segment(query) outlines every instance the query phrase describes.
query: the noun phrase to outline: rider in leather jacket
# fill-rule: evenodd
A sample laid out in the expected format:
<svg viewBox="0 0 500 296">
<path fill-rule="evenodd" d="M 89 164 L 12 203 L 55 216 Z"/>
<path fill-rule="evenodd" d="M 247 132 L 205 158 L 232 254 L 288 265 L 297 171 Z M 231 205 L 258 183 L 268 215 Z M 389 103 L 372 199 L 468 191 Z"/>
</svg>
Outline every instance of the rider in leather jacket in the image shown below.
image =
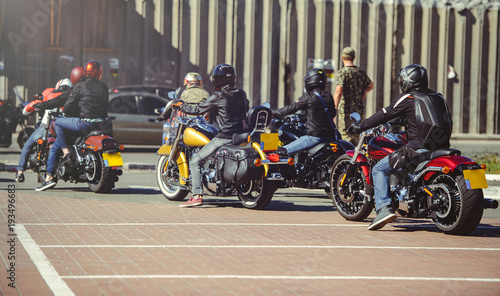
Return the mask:
<svg viewBox="0 0 500 296">
<path fill-rule="evenodd" d="M 47 175 L 45 180 L 40 187 L 36 188 L 37 191 L 42 191 L 54 187 L 57 182 L 54 177 L 56 168 L 54 166 L 59 150 L 63 151 L 63 158 L 60 163 L 61 165 L 70 160 L 70 154 L 65 140 L 64 131 L 69 130 L 83 132 L 98 128 L 107 120 L 107 116 L 109 93 L 107 85 L 99 81 L 102 76 L 102 65 L 96 61 L 88 61 L 84 67 L 85 77 L 83 81 L 76 84 L 69 98 L 64 105 L 64 112 L 67 117 L 55 119 L 56 140 L 51 148 L 47 162 Z"/>
<path fill-rule="evenodd" d="M 176 104 L 183 113 L 194 115 L 208 112 L 215 115 L 214 124 L 218 129 L 218 134 L 208 144 L 204 146 L 190 162 L 190 167 L 192 179 L 192 191 L 193 197 L 187 202 L 180 205 L 182 207 L 190 207 L 203 205 L 203 188 L 201 170 L 203 165 L 212 154 L 221 146 L 232 143 L 232 137 L 234 133 L 243 133 L 243 122 L 249 109 L 249 102 L 244 90 L 235 88 L 236 78 L 236 72 L 233 67 L 227 64 L 220 64 L 214 68 L 211 77 L 213 83 L 216 91 L 206 100 L 196 105 L 191 105 L 185 104 L 181 101 Z"/>
<path fill-rule="evenodd" d="M 281 116 L 295 113 L 299 110 L 304 110 L 306 113 L 306 125 L 307 135 L 303 136 L 289 144 L 284 146 L 288 154 L 292 155 L 311 147 L 319 143 L 331 141 L 335 138 L 335 126 L 332 120 L 336 116 L 336 112 L 333 98 L 331 94 L 325 90 L 327 77 L 323 69 L 313 69 L 308 71 L 304 79 L 305 83 L 305 88 L 307 92 L 295 102 L 290 105 L 284 107 L 277 110 L 273 110 L 273 115 Z"/>
<path fill-rule="evenodd" d="M 421 161 L 429 152 L 444 148 L 449 148 L 452 126 L 452 120 L 444 97 L 428 88 L 427 70 L 421 65 L 413 64 L 404 68 L 400 71 L 398 80 L 403 93 L 397 96 L 388 107 L 384 108 L 362 122 L 353 124 L 346 131 L 350 133 L 358 133 L 398 117 L 403 117 L 409 143 L 378 162 L 373 168 L 372 173 L 375 191 L 374 196 L 377 213 L 377 217 L 367 229 L 372 230 L 377 230 L 396 219 L 389 195 L 389 176 L 412 160 Z"/>
</svg>

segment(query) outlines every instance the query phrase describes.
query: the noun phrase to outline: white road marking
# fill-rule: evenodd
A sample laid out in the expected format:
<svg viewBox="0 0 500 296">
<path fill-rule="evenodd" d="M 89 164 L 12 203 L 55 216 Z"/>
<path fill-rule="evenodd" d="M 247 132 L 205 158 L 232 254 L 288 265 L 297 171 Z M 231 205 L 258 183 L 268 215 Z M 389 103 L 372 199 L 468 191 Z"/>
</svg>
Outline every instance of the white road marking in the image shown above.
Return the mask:
<svg viewBox="0 0 500 296">
<path fill-rule="evenodd" d="M 283 248 L 288 249 L 293 248 L 316 249 L 374 249 L 419 250 L 442 250 L 465 251 L 500 251 L 500 248 L 471 248 L 449 247 L 431 247 L 391 246 L 333 246 L 311 245 L 39 245 L 40 248 L 249 248 L 256 249 L 261 248 L 265 249 L 274 248 Z"/>
<path fill-rule="evenodd" d="M 394 280 L 411 281 L 415 280 L 424 281 L 453 281 L 476 282 L 500 282 L 500 279 L 494 278 L 450 278 L 428 277 L 387 277 L 365 276 L 299 276 L 259 275 L 80 275 L 82 276 L 74 275 L 72 276 L 62 276 L 62 278 L 69 279 L 260 279 L 283 280 L 297 279 L 304 280 Z"/>
<path fill-rule="evenodd" d="M 75 295 L 63 280 L 57 272 L 44 254 L 39 247 L 32 238 L 24 226 L 18 223 L 15 227 L 15 232 L 20 241 L 41 275 L 54 295 L 58 296 L 59 295 Z"/>
<path fill-rule="evenodd" d="M 159 190 L 159 187 L 157 186 L 151 186 L 135 185 L 128 185 L 129 188 L 145 189 L 155 189 Z"/>
</svg>

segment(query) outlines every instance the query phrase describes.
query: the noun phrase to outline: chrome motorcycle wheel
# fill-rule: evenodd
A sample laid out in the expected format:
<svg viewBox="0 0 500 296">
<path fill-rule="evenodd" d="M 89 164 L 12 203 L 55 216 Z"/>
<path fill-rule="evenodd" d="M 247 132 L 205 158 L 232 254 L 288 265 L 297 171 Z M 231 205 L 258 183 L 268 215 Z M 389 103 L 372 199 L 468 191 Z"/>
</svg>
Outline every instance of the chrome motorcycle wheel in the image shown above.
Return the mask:
<svg viewBox="0 0 500 296">
<path fill-rule="evenodd" d="M 176 161 L 173 162 L 168 170 L 166 170 L 166 166 L 168 161 L 168 155 L 166 156 L 161 156 L 157 163 L 156 172 L 157 181 L 161 192 L 168 200 L 176 201 L 180 201 L 184 199 L 188 194 L 189 190 L 182 189 L 179 182 L 179 171 Z"/>
<path fill-rule="evenodd" d="M 346 177 L 345 174 L 351 159 L 349 155 L 345 154 L 337 159 L 332 169 L 330 177 L 330 185 L 332 200 L 339 214 L 347 220 L 354 221 L 362 221 L 369 216 L 373 209 L 373 203 L 367 200 L 366 192 L 367 184 L 363 172 L 358 169 L 352 177 Z"/>
<path fill-rule="evenodd" d="M 276 189 L 275 181 L 270 181 L 263 178 L 259 180 L 254 180 L 241 184 L 238 188 L 238 197 L 241 202 L 246 208 L 253 209 L 257 210 L 265 208 L 270 202 Z"/>
<path fill-rule="evenodd" d="M 442 184 L 446 186 L 447 190 L 437 189 L 434 193 L 434 198 L 439 198 L 442 205 L 435 210 L 436 217 L 433 220 L 436 226 L 445 233 L 450 234 L 466 234 L 474 230 L 480 222 L 483 212 L 482 200 L 484 199 L 482 190 L 478 189 L 468 189 L 462 174 L 455 177 L 445 174 L 440 174 L 433 178 L 431 184 Z"/>
</svg>

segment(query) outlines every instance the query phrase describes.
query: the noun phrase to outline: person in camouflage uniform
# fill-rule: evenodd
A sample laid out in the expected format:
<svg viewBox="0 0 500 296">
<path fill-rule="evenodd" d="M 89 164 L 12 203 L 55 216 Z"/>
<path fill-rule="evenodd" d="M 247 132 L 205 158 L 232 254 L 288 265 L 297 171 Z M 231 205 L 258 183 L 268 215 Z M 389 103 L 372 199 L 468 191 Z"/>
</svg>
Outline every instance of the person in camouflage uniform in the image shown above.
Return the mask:
<svg viewBox="0 0 500 296">
<path fill-rule="evenodd" d="M 361 116 L 363 121 L 365 117 L 364 101 L 366 94 L 374 88 L 374 84 L 363 69 L 354 65 L 355 53 L 354 49 L 351 47 L 345 47 L 342 52 L 342 59 L 344 67 L 337 72 L 337 84 L 334 96 L 334 100 L 338 116 L 338 122 L 337 127 L 342 136 L 342 139 L 350 142 L 356 145 L 359 140 L 359 135 L 348 135 L 345 131 L 354 121 L 350 119 L 350 114 L 357 111 Z"/>
</svg>

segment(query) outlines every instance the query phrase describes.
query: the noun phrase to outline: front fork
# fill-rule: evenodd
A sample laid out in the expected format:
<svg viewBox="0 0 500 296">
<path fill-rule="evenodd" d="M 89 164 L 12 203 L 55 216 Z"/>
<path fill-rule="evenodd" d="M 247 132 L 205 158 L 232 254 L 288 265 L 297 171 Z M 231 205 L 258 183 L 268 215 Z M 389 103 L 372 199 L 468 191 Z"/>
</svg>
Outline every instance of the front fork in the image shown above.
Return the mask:
<svg viewBox="0 0 500 296">
<path fill-rule="evenodd" d="M 356 171 L 357 169 L 358 163 L 357 159 L 361 152 L 362 154 L 362 147 L 366 136 L 365 133 L 362 133 L 359 140 L 358 144 L 355 148 L 354 153 L 346 169 L 346 172 L 340 185 L 344 187 L 345 180 L 352 177 Z"/>
</svg>

